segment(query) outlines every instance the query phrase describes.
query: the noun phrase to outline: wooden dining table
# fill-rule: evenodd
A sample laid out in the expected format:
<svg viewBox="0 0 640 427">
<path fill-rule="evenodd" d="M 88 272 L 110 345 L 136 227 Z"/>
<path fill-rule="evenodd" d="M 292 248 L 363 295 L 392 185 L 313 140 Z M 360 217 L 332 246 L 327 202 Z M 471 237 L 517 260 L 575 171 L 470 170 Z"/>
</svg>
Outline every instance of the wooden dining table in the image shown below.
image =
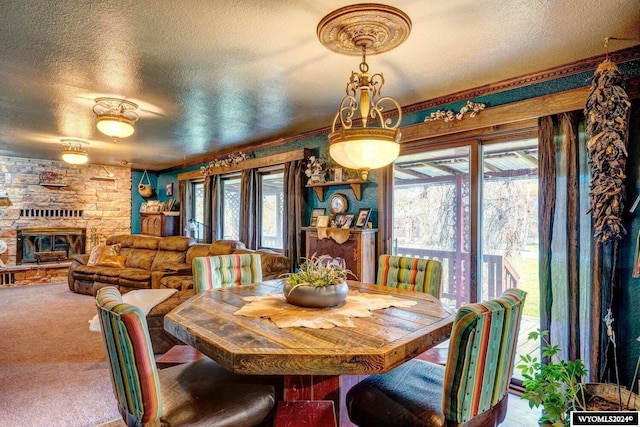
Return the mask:
<svg viewBox="0 0 640 427">
<path fill-rule="evenodd" d="M 351 319 L 353 326 L 322 329 L 303 327 L 291 327 L 279 328 L 269 317 L 250 317 L 234 314 L 247 303 L 247 298 L 264 295 L 282 295 L 283 280 L 274 280 L 243 286 L 222 288 L 199 293 L 173 310 L 165 316 L 164 327 L 173 336 L 195 348 L 227 369 L 238 374 L 284 375 L 284 400 L 333 400 L 340 425 L 350 425 L 343 402 L 346 391 L 366 375 L 386 372 L 447 339 L 450 335 L 454 317 L 454 311 L 429 294 L 407 291 L 364 283 L 349 281 L 350 294 L 369 294 L 382 295 L 417 302 L 412 306 L 371 310 L 371 316 Z M 329 309 L 315 309 L 319 317 L 327 316 Z M 304 310 L 307 314 L 310 309 L 289 307 L 290 310 Z"/>
</svg>

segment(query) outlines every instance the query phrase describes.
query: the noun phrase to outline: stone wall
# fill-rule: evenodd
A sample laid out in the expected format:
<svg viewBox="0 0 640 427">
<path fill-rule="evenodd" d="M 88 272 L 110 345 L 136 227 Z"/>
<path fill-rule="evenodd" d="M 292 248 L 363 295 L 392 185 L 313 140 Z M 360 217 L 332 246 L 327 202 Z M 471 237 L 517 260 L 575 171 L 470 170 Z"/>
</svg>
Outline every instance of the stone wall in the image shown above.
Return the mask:
<svg viewBox="0 0 640 427">
<path fill-rule="evenodd" d="M 25 228 L 86 228 L 87 241 L 86 246 L 87 251 L 110 235 L 117 233 L 131 233 L 131 172 L 130 168 L 95 165 L 83 165 L 75 167 L 60 161 L 51 161 L 0 156 L 0 238 L 6 242 L 8 247 L 8 251 L 0 255 L 0 259 L 8 266 L 16 265 L 17 230 Z"/>
</svg>

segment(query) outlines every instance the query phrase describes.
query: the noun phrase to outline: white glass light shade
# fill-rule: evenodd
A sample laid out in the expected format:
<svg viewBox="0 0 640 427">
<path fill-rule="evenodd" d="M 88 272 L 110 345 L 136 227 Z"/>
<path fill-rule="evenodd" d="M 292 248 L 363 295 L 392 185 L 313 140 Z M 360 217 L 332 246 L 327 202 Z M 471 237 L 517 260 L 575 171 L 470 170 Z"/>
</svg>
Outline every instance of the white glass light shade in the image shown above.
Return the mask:
<svg viewBox="0 0 640 427">
<path fill-rule="evenodd" d="M 66 162 L 70 164 L 77 165 L 87 163 L 88 159 L 87 153 L 83 151 L 77 151 L 73 149 L 69 149 L 67 150 L 63 150 L 62 159 Z"/>
<path fill-rule="evenodd" d="M 104 115 L 102 116 L 98 116 L 96 125 L 99 131 L 108 136 L 116 138 L 125 138 L 131 136 L 135 131 L 132 121 L 122 116 Z"/>
<path fill-rule="evenodd" d="M 398 157 L 400 148 L 399 142 L 401 135 L 399 130 L 395 129 L 363 128 L 354 128 L 332 132 L 329 136 L 330 144 L 329 151 L 331 158 L 344 167 L 359 170 L 366 170 L 379 168 L 387 165 L 391 163 Z"/>
</svg>

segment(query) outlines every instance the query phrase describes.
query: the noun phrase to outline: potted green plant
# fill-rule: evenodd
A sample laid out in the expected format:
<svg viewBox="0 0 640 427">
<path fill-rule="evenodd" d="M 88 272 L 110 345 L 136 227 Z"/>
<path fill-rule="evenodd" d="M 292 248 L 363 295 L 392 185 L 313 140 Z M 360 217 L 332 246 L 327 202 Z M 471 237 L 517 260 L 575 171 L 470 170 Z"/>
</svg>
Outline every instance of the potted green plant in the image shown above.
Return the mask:
<svg viewBox="0 0 640 427">
<path fill-rule="evenodd" d="M 341 304 L 345 301 L 348 291 L 348 287 L 346 280 L 351 271 L 340 265 L 325 263 L 322 258 L 318 257 L 314 254 L 300 265 L 297 272 L 288 274 L 285 280 L 283 291 L 285 297 L 289 303 L 300 306 L 316 308 L 331 307 Z"/>
<path fill-rule="evenodd" d="M 525 391 L 521 397 L 528 400 L 530 408 L 543 406 L 543 413 L 539 420 L 540 425 L 551 425 L 555 427 L 569 426 L 570 410 L 586 411 L 586 404 L 584 384 L 581 378 L 587 375 L 587 370 L 581 359 L 571 360 L 564 360 L 558 355 L 562 352 L 557 345 L 551 345 L 548 339 L 549 332 L 538 330 L 528 335 L 528 340 L 542 340 L 542 356 L 549 359 L 547 364 L 528 354 L 520 356 L 521 362 L 517 367 L 520 371 L 524 379 L 523 384 Z"/>
</svg>

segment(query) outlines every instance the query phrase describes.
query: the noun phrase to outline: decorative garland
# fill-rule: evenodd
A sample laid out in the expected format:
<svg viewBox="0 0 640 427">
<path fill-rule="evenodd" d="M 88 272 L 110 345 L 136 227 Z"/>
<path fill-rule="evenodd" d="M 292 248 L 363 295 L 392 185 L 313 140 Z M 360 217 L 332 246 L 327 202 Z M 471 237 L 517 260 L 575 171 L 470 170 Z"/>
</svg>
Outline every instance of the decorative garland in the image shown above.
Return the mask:
<svg viewBox="0 0 640 427">
<path fill-rule="evenodd" d="M 438 110 L 432 113 L 424 119 L 424 122 L 427 122 L 439 120 L 443 120 L 447 122 L 455 120 L 462 120 L 467 113 L 471 117 L 475 117 L 481 110 L 485 109 L 485 104 L 473 102 L 469 100 L 466 105 L 462 107 L 458 113 L 451 110 L 443 111 L 445 110 Z"/>
<path fill-rule="evenodd" d="M 231 153 L 224 157 L 215 159 L 209 162 L 207 166 L 203 166 L 200 168 L 201 172 L 205 175 L 210 175 L 213 171 L 214 168 L 222 167 L 222 168 L 236 165 L 245 160 L 254 157 L 253 153 L 248 155 L 242 152 L 238 151 L 238 152 Z"/>
<path fill-rule="evenodd" d="M 628 154 L 626 149 L 629 113 L 631 104 L 628 96 L 623 87 L 624 78 L 614 63 L 607 59 L 599 65 L 594 75 L 591 90 L 584 109 L 587 124 L 586 131 L 590 138 L 587 144 L 588 158 L 591 173 L 590 188 L 590 209 L 594 230 L 594 239 L 600 243 L 607 243 L 614 239 L 619 240 L 627 232 L 622 224 L 625 171 L 625 165 Z"/>
</svg>

